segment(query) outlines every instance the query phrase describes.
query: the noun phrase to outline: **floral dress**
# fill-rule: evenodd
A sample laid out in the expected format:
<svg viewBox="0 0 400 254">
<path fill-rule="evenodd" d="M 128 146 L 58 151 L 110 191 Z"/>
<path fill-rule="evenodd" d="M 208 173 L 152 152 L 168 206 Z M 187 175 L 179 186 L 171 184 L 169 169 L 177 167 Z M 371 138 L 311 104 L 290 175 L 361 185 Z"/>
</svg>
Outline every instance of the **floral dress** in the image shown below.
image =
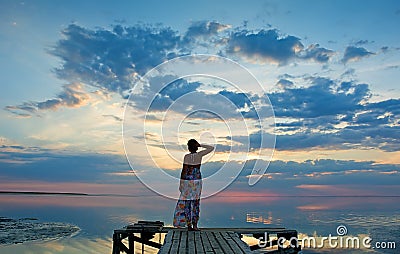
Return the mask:
<svg viewBox="0 0 400 254">
<path fill-rule="evenodd" d="M 183 168 L 181 174 L 180 197 L 175 208 L 173 225 L 176 227 L 182 227 L 195 225 L 199 219 L 200 205 L 200 199 L 202 187 L 202 181 L 200 168 L 201 164 L 193 165 L 183 164 Z"/>
</svg>

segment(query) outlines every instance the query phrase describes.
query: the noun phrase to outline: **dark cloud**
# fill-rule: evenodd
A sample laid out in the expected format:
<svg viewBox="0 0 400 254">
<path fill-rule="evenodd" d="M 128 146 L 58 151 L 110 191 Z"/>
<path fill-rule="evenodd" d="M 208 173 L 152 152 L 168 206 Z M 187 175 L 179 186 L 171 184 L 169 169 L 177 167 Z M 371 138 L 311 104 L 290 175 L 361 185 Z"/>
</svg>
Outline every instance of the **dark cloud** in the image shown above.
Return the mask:
<svg viewBox="0 0 400 254">
<path fill-rule="evenodd" d="M 356 76 L 355 75 L 355 69 L 351 68 L 347 69 L 341 76 L 341 78 L 352 77 Z"/>
<path fill-rule="evenodd" d="M 50 99 L 44 101 L 36 102 L 26 102 L 20 105 L 14 106 L 9 106 L 5 107 L 6 110 L 11 112 L 20 116 L 24 116 L 25 115 L 30 116 L 37 113 L 42 110 L 55 110 L 61 107 L 79 107 L 83 105 L 87 104 L 90 98 L 89 94 L 84 91 L 81 84 L 73 83 L 75 84 L 64 85 L 62 92 L 58 94 L 56 98 Z"/>
<path fill-rule="evenodd" d="M 335 52 L 321 47 L 317 44 L 311 44 L 305 50 L 300 38 L 290 35 L 282 36 L 276 29 L 262 30 L 256 32 L 250 31 L 245 28 L 234 28 L 216 21 L 199 21 L 193 23 L 186 31 L 178 32 L 169 27 L 160 25 L 156 26 L 146 25 L 124 26 L 117 24 L 111 29 L 98 28 L 92 29 L 74 24 L 67 26 L 61 33 L 63 37 L 46 51 L 61 60 L 61 66 L 53 70 L 58 78 L 70 84 L 83 84 L 89 89 L 101 89 L 109 93 L 119 93 L 123 98 L 127 98 L 132 85 L 148 71 L 166 60 L 191 53 L 197 53 L 196 45 L 202 45 L 212 51 L 208 53 L 222 54 L 226 53 L 230 55 L 243 57 L 251 61 L 273 62 L 282 65 L 294 60 L 311 60 L 321 63 L 326 63 Z M 84 98 L 77 97 L 76 90 L 66 87 L 54 98 L 37 102 L 25 102 L 19 105 L 6 107 L 7 110 L 21 117 L 26 117 L 41 110 L 56 109 L 63 106 L 72 107 L 83 105 Z M 163 98 L 167 104 L 170 99 L 175 100 L 171 93 L 168 98 Z M 173 93 L 178 91 L 167 91 Z M 83 90 L 80 96 L 84 95 Z"/>
<path fill-rule="evenodd" d="M 131 99 L 135 105 L 135 109 L 136 108 L 149 112 L 154 111 L 164 111 L 168 109 L 174 101 L 180 98 L 181 96 L 189 94 L 197 91 L 197 89 L 201 84 L 198 82 L 189 82 L 185 79 L 184 79 L 169 75 L 164 76 L 160 76 L 152 77 L 149 81 L 147 86 L 144 86 L 140 93 L 141 94 L 132 94 Z M 146 106 L 150 106 L 147 109 Z M 191 105 L 187 105 L 188 107 Z"/>
<path fill-rule="evenodd" d="M 142 75 L 152 68 L 174 55 L 180 41 L 180 36 L 174 31 L 166 27 L 135 26 L 131 27 L 123 27 L 120 25 L 115 26 L 112 31 L 102 29 L 92 30 L 76 25 L 72 24 L 62 31 L 64 38 L 48 51 L 63 60 L 63 65 L 55 70 L 59 78 L 65 80 L 72 82 L 80 82 L 97 87 L 105 88 L 110 91 L 122 93 L 120 92 L 130 89 L 135 75 Z"/>
<path fill-rule="evenodd" d="M 351 82 L 343 82 L 339 84 L 334 83 L 334 81 L 324 78 L 313 78 L 311 87 L 304 87 L 296 88 L 286 87 L 283 91 L 267 94 L 274 108 L 276 117 L 287 117 L 304 118 L 317 117 L 329 115 L 346 114 L 355 110 L 361 107 L 360 103 L 364 100 L 369 98 L 370 92 L 367 84 L 355 84 Z"/>
<path fill-rule="evenodd" d="M 283 65 L 296 57 L 296 53 L 304 48 L 304 47 L 299 38 L 290 35 L 282 37 L 277 30 L 262 30 L 256 33 L 245 30 L 232 33 L 228 41 L 227 54 L 239 55 L 251 61 L 270 62 L 279 63 L 277 64 Z"/>
<path fill-rule="evenodd" d="M 298 54 L 299 58 L 304 59 L 311 59 L 317 62 L 321 63 L 325 63 L 329 61 L 330 59 L 335 53 L 334 51 L 324 48 L 319 47 L 319 45 L 317 44 L 312 44 Z"/>
<path fill-rule="evenodd" d="M 184 79 L 179 79 L 162 89 L 159 93 L 160 95 L 169 97 L 172 101 L 174 101 L 178 99 L 182 96 L 191 92 L 195 91 L 200 87 L 201 83 L 199 82 L 189 82 Z"/>
<path fill-rule="evenodd" d="M 361 59 L 362 58 L 367 57 L 371 55 L 373 55 L 375 54 L 362 47 L 350 46 L 348 46 L 345 50 L 342 60 L 343 63 L 347 63 L 351 61 L 357 61 Z"/>
<path fill-rule="evenodd" d="M 185 35 L 185 40 L 189 40 L 190 41 L 195 40 L 198 38 L 205 39 L 209 39 L 210 36 L 213 36 L 231 27 L 228 25 L 222 24 L 216 21 L 200 21 L 196 22 L 193 22 L 192 24 L 188 29 Z"/>
<path fill-rule="evenodd" d="M 252 108 L 248 110 L 254 110 L 254 107 L 252 102 L 255 98 L 255 95 L 253 96 L 250 95 L 245 93 L 239 92 L 235 92 L 223 90 L 219 92 L 219 94 L 229 99 L 238 109 L 247 107 Z"/>
<path fill-rule="evenodd" d="M 245 30 L 241 30 L 231 34 L 228 40 L 228 45 L 226 51 L 229 55 L 238 55 L 245 58 L 247 60 L 254 62 L 265 62 L 276 63 L 280 65 L 285 65 L 290 61 L 296 59 L 313 60 L 319 63 L 327 63 L 334 54 L 334 51 L 320 47 L 319 44 L 313 44 L 304 49 L 304 45 L 301 43 L 301 39 L 297 37 L 288 35 L 283 37 L 276 29 L 271 29 L 269 30 L 263 30 L 256 32 Z"/>
<path fill-rule="evenodd" d="M 36 147 L 31 147 L 7 145 L 2 145 L 0 148 L 0 179 L 34 180 L 55 182 L 74 181 L 81 181 L 109 183 L 116 179 L 111 177 L 109 173 L 118 172 L 130 171 L 129 166 L 124 156 L 90 153 L 76 154 L 65 151 L 58 151 Z"/>
<path fill-rule="evenodd" d="M 400 177 L 400 166 L 396 164 L 380 164 L 373 161 L 364 161 L 360 162 L 349 160 L 316 159 L 300 162 L 275 160 L 270 162 L 269 166 L 262 179 L 267 180 L 258 182 L 254 188 L 279 190 L 286 194 L 293 191 L 295 195 L 299 193 L 295 188 L 300 184 L 323 184 L 334 185 L 353 184 L 371 187 L 372 184 L 392 184 L 396 185 Z M 245 162 L 232 162 L 231 166 L 235 168 L 243 168 L 238 178 L 233 184 L 233 188 L 241 188 L 240 183 L 245 183 L 247 186 L 248 178 L 251 173 L 255 164 L 255 160 L 249 160 Z M 224 162 L 212 162 L 202 165 L 202 173 L 205 177 L 211 175 L 219 170 L 224 164 Z"/>
<path fill-rule="evenodd" d="M 368 102 L 371 95 L 368 85 L 351 82 L 342 82 L 318 77 L 306 78 L 312 82 L 310 87 L 285 87 L 280 91 L 267 94 L 274 108 L 276 119 L 276 149 L 283 150 L 291 150 L 321 148 L 346 149 L 356 148 L 367 149 L 374 149 L 378 148 L 387 151 L 395 151 L 400 149 L 398 142 L 400 138 L 400 100 L 392 99 L 379 102 Z M 270 139 L 270 133 L 262 132 L 250 134 L 250 143 L 252 149 L 260 148 L 261 138 Z M 246 145 L 248 137 L 233 137 L 233 140 Z"/>
<path fill-rule="evenodd" d="M 34 147 L 25 147 L 17 145 L 2 145 L 0 149 L 0 169 L 0 179 L 9 181 L 16 180 L 32 180 L 52 182 L 62 182 L 75 181 L 108 184 L 122 183 L 137 184 L 137 177 L 127 177 L 113 176 L 113 173 L 126 172 L 131 172 L 125 157 L 116 155 L 96 154 L 89 153 L 77 154 L 57 152 L 51 150 Z M 264 188 L 278 190 L 283 190 L 283 194 L 293 191 L 297 193 L 296 187 L 300 184 L 356 184 L 368 186 L 372 184 L 397 184 L 400 176 L 400 166 L 392 164 L 380 164 L 374 161 L 361 161 L 320 159 L 301 162 L 276 160 L 271 162 L 263 178 L 269 181 L 260 181 L 254 188 Z M 239 167 L 243 169 L 231 188 L 240 189 L 240 183 L 245 183 L 247 188 L 248 176 L 254 168 L 255 160 L 246 161 L 231 161 L 226 169 Z M 207 177 L 218 171 L 227 162 L 219 161 L 203 163 L 202 168 L 202 177 Z M 167 172 L 179 177 L 179 169 Z M 225 148 L 218 144 L 217 151 Z M 30 163 L 17 163 L 21 161 Z"/>
<path fill-rule="evenodd" d="M 117 116 L 113 115 L 103 115 L 104 117 L 108 117 L 113 119 L 119 122 L 122 122 L 123 120 L 123 119 Z"/>
<path fill-rule="evenodd" d="M 76 84 L 83 84 L 90 88 L 101 89 L 108 93 L 120 93 L 124 99 L 129 92 L 134 81 L 141 77 L 150 69 L 170 58 L 192 52 L 188 49 L 194 41 L 200 40 L 208 44 L 208 48 L 213 49 L 216 42 L 225 47 L 224 53 L 234 56 L 240 56 L 251 61 L 272 62 L 282 65 L 299 60 L 310 60 L 320 63 L 327 63 L 335 52 L 315 44 L 305 47 L 298 37 L 280 34 L 276 29 L 253 31 L 242 28 L 229 29 L 228 26 L 215 21 L 199 21 L 192 24 L 186 32 L 179 33 L 166 26 L 145 26 L 141 25 L 126 27 L 115 25 L 112 30 L 100 29 L 90 29 L 73 24 L 62 30 L 63 39 L 59 40 L 48 52 L 62 60 L 62 65 L 54 71 L 59 78 L 71 84 L 63 87 L 63 91 L 53 98 L 36 102 L 25 102 L 19 105 L 5 108 L 20 117 L 26 117 L 44 110 L 54 110 L 60 107 L 78 107 L 87 104 L 91 96 Z M 320 146 L 358 145 L 368 147 L 376 146 L 386 150 L 395 150 L 397 146 L 395 141 L 398 123 L 399 105 L 397 100 L 369 103 L 371 93 L 367 84 L 358 84 L 354 82 L 345 82 L 316 77 L 306 79 L 311 85 L 307 87 L 295 86 L 292 75 L 282 75 L 277 83 L 280 90 L 267 94 L 274 108 L 277 119 L 278 141 L 277 145 L 278 149 L 293 148 L 308 148 Z M 228 112 L 235 108 L 231 114 L 224 113 L 225 118 L 238 117 L 237 111 L 246 118 L 258 118 L 257 114 L 251 102 L 263 99 L 254 95 L 222 90 L 213 94 L 203 92 L 198 89 L 202 84 L 195 82 L 190 82 L 180 79 L 161 89 L 158 83 L 153 79 L 132 102 L 138 107 L 152 101 L 149 111 L 163 111 L 179 100 L 181 107 L 172 108 L 177 112 L 187 114 L 191 108 L 201 105 L 209 105 L 209 109 L 215 112 Z M 348 46 L 341 61 L 345 63 L 375 54 L 362 47 Z M 252 135 L 252 147 L 256 148 L 259 143 L 257 137 L 264 134 L 260 133 Z M 220 36 L 226 38 L 225 42 L 206 39 L 215 36 Z M 210 118 L 216 116 L 200 111 L 198 117 Z M 180 97 L 194 92 L 196 100 Z M 343 76 L 353 75 L 354 71 L 350 69 Z M 336 126 L 342 123 L 348 125 L 340 128 Z M 365 44 L 367 41 L 360 41 L 357 45 Z M 156 93 L 155 99 L 149 98 Z M 380 128 L 386 132 L 379 133 Z M 264 102 L 269 105 L 269 100 Z"/>
<path fill-rule="evenodd" d="M 358 46 L 369 44 L 374 42 L 373 41 L 365 40 L 359 40 L 354 43 L 357 47 Z"/>
<path fill-rule="evenodd" d="M 173 76 L 167 75 L 165 76 L 158 76 L 149 80 L 148 86 L 144 86 L 140 93 L 132 95 L 131 98 L 135 108 L 148 112 L 162 112 L 168 109 L 186 115 L 197 109 L 206 109 L 214 114 L 208 113 L 204 111 L 196 113 L 196 117 L 202 117 L 206 119 L 215 118 L 216 114 L 225 119 L 240 118 L 253 118 L 258 119 L 258 114 L 252 102 L 258 99 L 257 95 L 240 92 L 223 90 L 213 92 L 213 93 L 206 92 L 199 88 L 203 85 L 203 88 L 210 84 L 205 84 L 195 81 L 189 81 L 185 79 L 176 79 Z M 174 81 L 169 83 L 170 79 Z"/>
<path fill-rule="evenodd" d="M 281 78 L 276 84 L 277 88 L 281 89 L 292 88 L 294 83 L 291 81 L 287 79 Z"/>
</svg>

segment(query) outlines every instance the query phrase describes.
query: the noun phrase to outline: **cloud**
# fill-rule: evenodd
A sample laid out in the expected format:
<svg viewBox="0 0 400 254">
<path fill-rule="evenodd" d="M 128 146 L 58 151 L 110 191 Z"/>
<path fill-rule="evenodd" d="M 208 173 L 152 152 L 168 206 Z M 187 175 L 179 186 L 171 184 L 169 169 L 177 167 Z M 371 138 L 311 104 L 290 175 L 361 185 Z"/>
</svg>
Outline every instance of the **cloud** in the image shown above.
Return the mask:
<svg viewBox="0 0 400 254">
<path fill-rule="evenodd" d="M 0 168 L 2 169 L 0 173 L 1 179 L 35 180 L 55 182 L 70 181 L 83 181 L 94 182 L 98 181 L 104 183 L 113 183 L 122 181 L 116 176 L 111 178 L 110 173 L 120 172 L 130 170 L 129 165 L 126 161 L 125 157 L 119 155 L 88 153 L 76 153 L 65 151 L 59 151 L 51 149 L 45 149 L 38 147 L 31 147 L 16 145 L 2 145 L 0 148 Z"/>
<path fill-rule="evenodd" d="M 166 76 L 149 79 L 148 86 L 144 86 L 138 94 L 130 95 L 135 108 L 147 112 L 162 112 L 169 110 L 179 114 L 187 115 L 192 113 L 194 110 L 201 109 L 192 117 L 208 119 L 215 119 L 217 114 L 225 120 L 235 118 L 235 119 L 248 118 L 257 118 L 257 113 L 253 104 L 254 100 L 258 99 L 257 95 L 250 94 L 237 91 L 228 91 L 224 89 L 209 92 L 210 84 L 197 81 L 189 81 L 182 78 L 177 79 L 167 74 Z M 166 82 L 165 88 L 160 86 Z M 175 80 L 170 83 L 165 80 Z M 150 107 L 146 108 L 147 104 Z"/>
<path fill-rule="evenodd" d="M 83 86 L 78 83 L 74 83 L 63 86 L 63 91 L 58 94 L 56 98 L 50 99 L 44 101 L 36 102 L 26 102 L 20 105 L 14 106 L 6 106 L 5 109 L 13 113 L 21 116 L 28 115 L 36 114 L 42 110 L 55 110 L 61 107 L 72 107 L 70 108 L 80 107 L 87 104 L 90 99 L 90 95 L 83 90 Z"/>
<path fill-rule="evenodd" d="M 311 82 L 311 86 L 295 87 L 290 80 L 279 80 L 281 90 L 266 94 L 274 107 L 276 126 L 276 150 L 291 150 L 319 148 L 349 149 L 353 148 L 374 149 L 378 148 L 388 152 L 399 150 L 400 146 L 397 141 L 400 137 L 400 118 L 400 99 L 391 99 L 379 102 L 369 102 L 371 94 L 368 84 L 358 84 L 353 81 L 349 82 L 339 81 L 318 77 L 309 77 L 305 79 Z M 251 148 L 259 148 L 261 138 L 269 138 L 271 134 L 263 130 L 250 135 Z M 247 142 L 247 136 L 232 138 L 236 141 L 242 143 Z"/>
<path fill-rule="evenodd" d="M 276 87 L 283 90 L 287 88 L 292 88 L 294 84 L 293 82 L 287 79 L 282 78 L 275 84 L 276 86 Z"/>
<path fill-rule="evenodd" d="M 369 44 L 374 43 L 374 41 L 364 40 L 359 40 L 354 43 L 357 47 L 358 46 Z"/>
<path fill-rule="evenodd" d="M 136 185 L 138 179 L 133 176 L 124 156 L 87 153 L 78 154 L 69 152 L 62 152 L 34 147 L 26 147 L 19 145 L 7 145 L 0 146 L 0 165 L 1 169 L 0 178 L 12 188 L 11 182 L 17 180 L 21 182 L 26 180 L 34 182 L 38 181 L 52 183 L 52 188 L 61 181 L 63 187 L 68 187 L 68 182 L 80 181 L 82 187 L 87 186 L 82 183 L 92 183 L 93 188 L 109 185 L 109 190 L 103 188 L 101 193 L 107 193 L 112 192 L 114 187 L 119 189 L 127 187 L 143 190 L 140 184 Z M 264 189 L 274 189 L 277 193 L 288 194 L 298 194 L 297 186 L 304 184 L 356 184 L 367 186 L 374 184 L 397 184 L 400 176 L 400 166 L 396 164 L 379 164 L 373 161 L 357 161 L 325 159 L 321 160 L 310 160 L 301 162 L 272 160 L 261 182 L 253 187 L 255 191 Z M 254 168 L 255 160 L 230 161 L 226 169 L 243 167 L 243 171 L 229 189 L 233 190 L 247 189 L 248 176 Z M 202 171 L 203 177 L 207 177 L 218 171 L 227 162 L 223 161 L 214 161 L 202 164 Z M 172 170 L 170 173 L 179 177 L 179 170 Z M 29 162 L 30 163 L 16 163 L 16 159 Z M 41 186 L 37 186 L 35 190 L 39 190 Z M 13 161 L 4 159 L 10 157 Z M 146 174 L 144 169 L 140 174 Z"/>
<path fill-rule="evenodd" d="M 205 39 L 209 39 L 210 36 L 212 36 L 216 35 L 221 32 L 230 28 L 232 26 L 228 25 L 222 24 L 216 21 L 196 21 L 198 22 L 193 22 L 191 26 L 188 29 L 185 35 L 185 39 L 190 40 L 194 40 L 198 38 Z"/>
<path fill-rule="evenodd" d="M 63 60 L 62 66 L 54 71 L 59 78 L 71 82 L 82 82 L 91 86 L 105 88 L 110 91 L 121 93 L 126 90 L 130 89 L 133 81 L 136 75 L 143 75 L 150 69 L 175 55 L 174 53 L 177 48 L 180 41 L 180 36 L 174 31 L 167 27 L 160 27 L 156 28 L 148 26 L 141 26 L 123 27 L 117 24 L 112 31 L 103 29 L 93 30 L 87 29 L 78 25 L 72 24 L 62 31 L 63 39 L 57 42 L 55 46 L 49 50 L 49 53 Z"/>
<path fill-rule="evenodd" d="M 362 47 L 350 46 L 348 46 L 345 50 L 342 60 L 342 62 L 346 64 L 347 63 L 353 61 L 357 61 L 361 59 L 362 58 L 367 57 L 371 55 L 373 55 L 376 53 L 373 53 Z"/>
<path fill-rule="evenodd" d="M 114 115 L 103 115 L 104 117 L 108 117 L 113 119 L 119 122 L 122 122 L 124 120 L 122 118 Z"/>
<path fill-rule="evenodd" d="M 319 47 L 319 44 L 312 44 L 298 54 L 299 58 L 304 59 L 311 59 L 319 63 L 325 63 L 329 61 L 330 59 L 335 53 L 333 50 L 331 50 L 324 48 Z"/>
<path fill-rule="evenodd" d="M 331 50 L 323 48 L 316 44 L 311 44 L 305 50 L 300 38 L 289 35 L 281 35 L 276 29 L 262 30 L 256 32 L 250 31 L 245 28 L 232 28 L 228 25 L 215 21 L 199 21 L 194 23 L 185 31 L 178 32 L 167 26 L 156 26 L 146 25 L 124 26 L 117 24 L 111 29 L 98 28 L 92 29 L 75 24 L 71 24 L 61 31 L 62 38 L 46 51 L 61 60 L 61 66 L 53 70 L 59 79 L 71 85 L 64 86 L 63 91 L 54 98 L 36 102 L 25 102 L 16 106 L 12 105 L 5 108 L 19 117 L 28 117 L 42 110 L 55 109 L 62 107 L 77 107 L 84 104 L 87 100 L 83 92 L 76 88 L 76 84 L 83 84 L 89 90 L 97 89 L 109 93 L 116 93 L 126 98 L 135 82 L 142 77 L 145 73 L 159 64 L 174 57 L 195 53 L 200 50 L 196 45 L 203 46 L 211 50 L 209 53 L 239 56 L 250 61 L 268 62 L 283 65 L 296 60 L 312 60 L 319 63 L 326 63 L 335 52 Z M 167 104 L 169 98 L 163 98 Z"/>
<path fill-rule="evenodd" d="M 238 55 L 255 62 L 259 62 L 263 63 L 268 62 L 275 63 L 282 65 L 295 58 L 297 52 L 301 51 L 304 47 L 299 38 L 292 36 L 281 36 L 277 30 L 262 30 L 256 33 L 252 33 L 246 30 L 242 30 L 232 34 L 229 39 L 227 49 L 227 53 L 233 55 Z"/>
<path fill-rule="evenodd" d="M 275 29 L 265 30 L 261 30 L 257 32 L 253 32 L 245 29 L 232 33 L 229 37 L 226 51 L 228 55 L 238 55 L 251 62 L 266 63 L 274 63 L 280 65 L 284 65 L 293 60 L 299 59 L 306 60 L 313 60 L 319 63 L 325 63 L 329 61 L 331 57 L 335 54 L 334 51 L 320 47 L 319 44 L 312 44 L 305 49 L 300 38 L 289 35 L 283 36 Z"/>
<path fill-rule="evenodd" d="M 285 90 L 268 94 L 269 99 L 274 107 L 276 117 L 313 118 L 311 117 L 330 116 L 340 114 L 345 114 L 353 112 L 361 107 L 361 102 L 369 98 L 370 96 L 370 91 L 367 84 L 356 84 L 353 82 L 346 82 L 336 83 L 332 80 L 326 78 L 315 77 L 310 78 L 312 85 L 308 87 L 300 87 L 284 86 Z M 284 81 L 286 83 L 290 83 L 288 81 Z"/>
<path fill-rule="evenodd" d="M 346 192 L 345 189 L 351 189 L 352 186 L 357 185 L 359 190 L 363 189 L 368 188 L 370 195 L 392 195 L 392 193 L 379 187 L 383 185 L 396 185 L 400 177 L 400 167 L 396 164 L 378 164 L 373 161 L 362 161 L 322 159 L 324 160 L 309 160 L 301 162 L 276 160 L 270 162 L 269 166 L 261 181 L 252 187 L 252 193 L 264 193 L 264 191 L 272 190 L 281 195 L 316 195 L 311 188 L 309 191 L 299 191 L 298 186 L 313 185 L 329 185 L 342 187 L 343 191 L 340 193 L 326 191 L 323 195 L 351 195 L 356 193 L 351 190 Z M 255 164 L 255 160 L 249 160 L 245 162 L 234 161 L 229 163 L 233 168 L 242 167 L 243 169 L 239 176 L 227 190 L 248 190 L 248 178 L 253 169 Z M 225 162 L 209 162 L 201 166 L 204 177 L 211 175 L 222 167 Z"/>
</svg>

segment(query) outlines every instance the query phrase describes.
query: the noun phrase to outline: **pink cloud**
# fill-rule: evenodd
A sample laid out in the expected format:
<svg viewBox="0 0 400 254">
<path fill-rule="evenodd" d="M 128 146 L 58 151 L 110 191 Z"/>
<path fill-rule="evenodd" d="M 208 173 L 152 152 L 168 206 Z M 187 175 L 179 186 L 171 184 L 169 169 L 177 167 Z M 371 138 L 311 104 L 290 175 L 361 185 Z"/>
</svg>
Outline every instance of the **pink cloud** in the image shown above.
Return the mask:
<svg viewBox="0 0 400 254">
<path fill-rule="evenodd" d="M 148 189 L 141 184 L 137 182 L 130 184 L 111 184 L 95 183 L 73 182 L 55 182 L 33 181 L 20 181 L 16 182 L 3 182 L 0 187 L 0 191 L 25 192 L 54 192 L 73 193 L 96 194 L 137 195 L 145 194 L 149 194 Z"/>
<path fill-rule="evenodd" d="M 303 184 L 295 187 L 300 189 L 299 195 L 311 195 L 332 196 L 380 196 L 395 195 L 400 193 L 400 185 L 358 185 L 354 184 L 344 185 L 322 185 Z"/>
</svg>

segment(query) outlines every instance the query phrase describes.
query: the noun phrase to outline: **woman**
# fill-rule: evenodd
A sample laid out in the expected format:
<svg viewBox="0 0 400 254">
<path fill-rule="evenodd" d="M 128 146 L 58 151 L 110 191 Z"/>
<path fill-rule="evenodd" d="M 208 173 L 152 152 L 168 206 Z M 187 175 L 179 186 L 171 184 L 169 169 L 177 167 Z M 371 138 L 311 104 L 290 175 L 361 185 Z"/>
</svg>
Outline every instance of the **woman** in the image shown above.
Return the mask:
<svg viewBox="0 0 400 254">
<path fill-rule="evenodd" d="M 199 209 L 202 186 L 202 180 L 200 168 L 202 159 L 203 156 L 211 152 L 214 148 L 208 145 L 200 144 L 194 139 L 190 139 L 187 144 L 190 153 L 184 156 L 183 166 L 180 179 L 180 184 L 179 189 L 181 194 L 176 207 L 174 215 L 174 226 L 179 227 L 183 227 L 187 226 L 189 231 L 199 231 L 197 225 L 199 218 Z M 197 152 L 199 147 L 205 148 L 204 150 Z"/>
</svg>

